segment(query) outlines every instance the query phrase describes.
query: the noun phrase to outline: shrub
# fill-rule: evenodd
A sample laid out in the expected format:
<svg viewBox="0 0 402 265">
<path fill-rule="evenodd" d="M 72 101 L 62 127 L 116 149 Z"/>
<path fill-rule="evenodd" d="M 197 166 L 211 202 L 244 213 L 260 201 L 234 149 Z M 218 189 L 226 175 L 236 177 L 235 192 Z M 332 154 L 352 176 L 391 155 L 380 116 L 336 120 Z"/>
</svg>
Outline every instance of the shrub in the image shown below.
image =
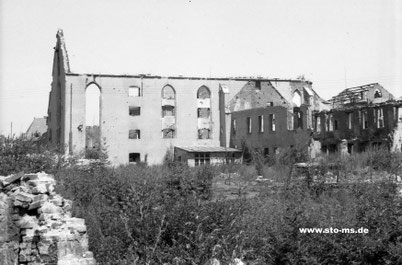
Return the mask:
<svg viewBox="0 0 402 265">
<path fill-rule="evenodd" d="M 37 172 L 44 171 L 51 173 L 58 169 L 61 165 L 61 156 L 54 150 L 49 149 L 45 146 L 42 146 L 33 140 L 20 137 L 15 139 L 2 137 L 0 140 L 0 175 L 7 175 L 23 171 L 26 172 Z"/>
</svg>

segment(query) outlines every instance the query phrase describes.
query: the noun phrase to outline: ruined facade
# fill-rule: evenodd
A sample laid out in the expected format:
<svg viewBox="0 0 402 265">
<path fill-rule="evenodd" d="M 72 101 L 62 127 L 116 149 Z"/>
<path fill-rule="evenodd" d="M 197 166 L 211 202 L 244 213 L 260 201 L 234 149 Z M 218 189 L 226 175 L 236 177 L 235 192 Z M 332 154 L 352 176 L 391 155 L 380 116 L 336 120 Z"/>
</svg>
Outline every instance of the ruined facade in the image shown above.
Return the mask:
<svg viewBox="0 0 402 265">
<path fill-rule="evenodd" d="M 301 80 L 296 80 L 278 83 L 273 80 L 269 82 L 260 82 L 256 85 L 252 86 L 246 86 L 230 101 L 231 119 L 231 146 L 238 148 L 242 148 L 246 146 L 265 155 L 269 155 L 276 154 L 285 149 L 294 147 L 307 148 L 311 145 L 310 137 L 312 132 L 312 112 L 330 108 L 328 104 L 318 96 L 312 88 L 312 82 Z"/>
<path fill-rule="evenodd" d="M 347 89 L 331 99 L 332 109 L 314 113 L 314 139 L 320 141 L 323 152 L 332 152 L 339 151 L 351 153 L 356 152 L 362 152 L 372 148 L 380 148 L 384 147 L 392 151 L 401 151 L 402 136 L 401 132 L 402 128 L 402 100 L 394 100 L 394 96 L 377 83 Z"/>
<path fill-rule="evenodd" d="M 52 88 L 49 96 L 48 119 L 48 134 L 50 143 L 64 147 L 66 153 L 72 154 L 99 148 L 105 149 L 111 162 L 117 164 L 142 161 L 151 164 L 161 163 L 168 150 L 172 150 L 176 147 L 180 148 L 207 147 L 213 149 L 219 147 L 239 147 L 231 132 L 233 113 L 269 106 L 285 106 L 287 117 L 299 117 L 307 128 L 313 109 L 318 109 L 322 102 L 311 88 L 311 82 L 300 80 L 288 80 L 257 78 L 226 78 L 168 77 L 144 75 L 79 74 L 71 71 L 62 31 L 58 30 L 54 55 Z M 302 108 L 306 108 L 307 112 L 303 115 Z"/>
</svg>

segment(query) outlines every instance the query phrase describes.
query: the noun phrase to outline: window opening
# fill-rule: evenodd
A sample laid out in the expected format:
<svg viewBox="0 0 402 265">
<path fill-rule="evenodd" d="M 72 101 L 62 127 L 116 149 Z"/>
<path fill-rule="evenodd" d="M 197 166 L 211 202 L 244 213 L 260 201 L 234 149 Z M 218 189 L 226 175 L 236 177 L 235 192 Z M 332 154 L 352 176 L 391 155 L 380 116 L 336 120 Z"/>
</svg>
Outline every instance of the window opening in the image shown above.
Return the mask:
<svg viewBox="0 0 402 265">
<path fill-rule="evenodd" d="M 141 112 L 141 108 L 139 107 L 129 107 L 129 115 L 132 116 L 140 116 Z"/>
<path fill-rule="evenodd" d="M 251 123 L 251 117 L 247 117 L 247 132 L 250 134 L 252 132 Z"/>
<path fill-rule="evenodd" d="M 140 130 L 136 129 L 137 130 L 129 130 L 129 139 L 140 139 Z"/>
<path fill-rule="evenodd" d="M 136 163 L 140 162 L 140 153 L 129 153 L 129 162 L 132 163 Z"/>
<path fill-rule="evenodd" d="M 195 153 L 194 158 L 195 156 L 195 165 L 197 166 L 199 165 L 210 164 L 210 154 L 208 153 Z"/>
<path fill-rule="evenodd" d="M 133 87 L 129 87 L 128 92 L 129 97 L 139 97 L 141 96 L 141 92 L 140 88 L 136 86 L 131 86 Z"/>
<path fill-rule="evenodd" d="M 258 117 L 259 127 L 259 131 L 260 133 L 264 132 L 264 124 L 263 115 L 259 116 Z"/>
<path fill-rule="evenodd" d="M 276 130 L 275 119 L 275 114 L 269 114 L 269 118 L 270 124 L 269 122 L 270 127 L 270 131 L 274 131 Z"/>
</svg>

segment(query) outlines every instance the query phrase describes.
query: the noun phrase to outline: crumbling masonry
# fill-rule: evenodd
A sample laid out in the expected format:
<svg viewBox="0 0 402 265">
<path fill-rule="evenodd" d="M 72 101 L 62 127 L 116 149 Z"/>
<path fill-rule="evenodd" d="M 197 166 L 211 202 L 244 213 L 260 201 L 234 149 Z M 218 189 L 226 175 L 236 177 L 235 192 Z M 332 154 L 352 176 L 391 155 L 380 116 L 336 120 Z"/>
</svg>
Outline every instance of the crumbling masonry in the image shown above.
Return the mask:
<svg viewBox="0 0 402 265">
<path fill-rule="evenodd" d="M 35 174 L 18 174 L 5 177 L 0 176 L 0 264 L 8 265 L 21 264 L 34 265 L 47 264 L 70 265 L 89 265 L 96 264 L 92 252 L 88 251 L 88 238 L 84 219 L 71 217 L 72 202 L 63 198 L 54 192 L 55 181 L 53 177 L 44 173 Z"/>
</svg>

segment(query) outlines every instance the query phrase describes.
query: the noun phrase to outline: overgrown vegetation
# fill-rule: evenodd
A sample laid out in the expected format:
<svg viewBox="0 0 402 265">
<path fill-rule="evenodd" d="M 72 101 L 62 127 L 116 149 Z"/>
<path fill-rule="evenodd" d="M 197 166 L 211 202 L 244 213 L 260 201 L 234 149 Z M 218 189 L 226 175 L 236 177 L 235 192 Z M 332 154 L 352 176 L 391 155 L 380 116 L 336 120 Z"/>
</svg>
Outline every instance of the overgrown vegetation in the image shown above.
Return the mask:
<svg viewBox="0 0 402 265">
<path fill-rule="evenodd" d="M 280 154 L 287 159 L 278 160 L 275 164 L 268 164 L 264 161 L 250 160 L 250 165 L 190 168 L 183 164 L 166 161 L 162 166 L 131 165 L 112 168 L 103 160 L 84 166 L 79 166 L 71 163 L 67 166 L 54 165 L 46 159 L 31 163 L 26 163 L 38 150 L 24 141 L 16 140 L 10 144 L 1 146 L 0 168 L 3 174 L 21 171 L 49 170 L 54 172 L 58 182 L 58 192 L 74 201 L 74 214 L 86 220 L 91 248 L 99 264 L 203 264 L 213 256 L 226 265 L 233 258 L 240 258 L 251 264 L 402 264 L 402 201 L 393 182 L 385 180 L 374 184 L 361 182 L 330 189 L 325 189 L 318 193 L 297 185 L 278 193 L 265 193 L 252 199 L 223 200 L 211 201 L 213 177 L 221 173 L 237 172 L 243 177 L 253 178 L 258 174 L 281 182 L 287 177 L 289 166 L 299 156 L 292 154 Z M 401 155 L 381 151 L 354 155 L 347 158 L 327 157 L 321 160 L 320 175 L 329 172 L 339 172 L 343 179 L 355 175 L 400 174 Z M 299 228 L 314 228 L 368 228 L 369 234 L 301 234 Z M 44 163 L 41 167 L 36 163 Z"/>
</svg>

